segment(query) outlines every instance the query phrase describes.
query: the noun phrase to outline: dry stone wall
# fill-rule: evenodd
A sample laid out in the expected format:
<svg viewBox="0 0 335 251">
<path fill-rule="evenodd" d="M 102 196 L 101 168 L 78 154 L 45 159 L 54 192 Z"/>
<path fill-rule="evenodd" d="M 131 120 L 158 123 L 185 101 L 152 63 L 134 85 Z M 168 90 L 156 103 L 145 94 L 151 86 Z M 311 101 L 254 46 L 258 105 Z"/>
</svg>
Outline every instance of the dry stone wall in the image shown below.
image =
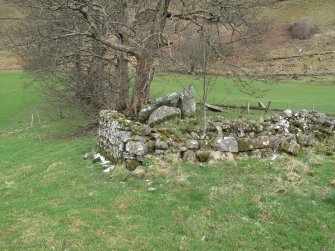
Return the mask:
<svg viewBox="0 0 335 251">
<path fill-rule="evenodd" d="M 287 110 L 267 120 L 261 122 L 242 120 L 228 120 L 220 116 L 214 116 L 208 119 L 208 132 L 205 137 L 200 137 L 201 133 L 196 127 L 184 135 L 176 135 L 170 128 L 154 127 L 128 119 L 123 115 L 116 112 L 104 110 L 100 114 L 100 120 L 97 144 L 109 157 L 116 161 L 125 161 L 129 169 L 134 169 L 144 161 L 148 155 L 157 155 L 169 161 L 177 161 L 182 159 L 191 162 L 202 162 L 224 160 L 232 160 L 236 156 L 256 155 L 267 156 L 275 151 L 283 151 L 293 155 L 298 155 L 304 147 L 313 147 L 326 146 L 334 153 L 335 145 L 334 134 L 335 118 L 329 117 L 322 113 L 303 110 L 296 112 Z"/>
</svg>

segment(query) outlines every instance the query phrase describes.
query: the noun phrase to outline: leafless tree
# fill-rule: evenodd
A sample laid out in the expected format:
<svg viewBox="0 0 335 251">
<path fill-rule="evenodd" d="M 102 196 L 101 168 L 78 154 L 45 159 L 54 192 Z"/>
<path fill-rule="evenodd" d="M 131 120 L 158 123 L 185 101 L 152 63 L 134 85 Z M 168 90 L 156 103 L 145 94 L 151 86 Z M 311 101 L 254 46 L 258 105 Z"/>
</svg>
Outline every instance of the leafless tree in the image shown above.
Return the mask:
<svg viewBox="0 0 335 251">
<path fill-rule="evenodd" d="M 231 43 L 250 38 L 255 35 L 240 36 L 244 30 L 256 20 L 254 14 L 258 7 L 268 1 L 258 0 L 112 0 L 9 0 L 23 9 L 26 18 L 9 36 L 15 49 L 21 57 L 26 69 L 34 73 L 47 84 L 52 93 L 69 101 L 78 102 L 83 107 L 91 107 L 97 110 L 105 107 L 125 111 L 129 114 L 137 113 L 141 107 L 148 101 L 151 83 L 157 63 L 163 52 L 169 49 L 173 41 L 190 29 L 196 32 L 200 30 L 213 50 L 223 61 L 225 57 L 221 49 L 221 42 L 217 39 L 213 39 L 212 32 L 231 31 Z M 134 74 L 134 83 L 131 89 L 129 85 L 132 71 Z"/>
<path fill-rule="evenodd" d="M 203 43 L 207 43 L 205 42 L 203 37 L 199 34 L 198 33 L 187 36 L 186 36 L 184 40 L 177 45 L 176 52 L 179 56 L 176 58 L 180 60 L 182 64 L 185 64 L 187 68 L 187 72 L 191 73 L 193 75 L 197 73 L 198 68 L 203 68 L 201 67 L 203 60 L 203 53 L 201 53 L 201 52 L 203 48 Z M 211 47 L 207 47 L 209 48 L 206 48 L 206 56 L 208 60 L 215 61 L 217 56 L 216 54 Z"/>
</svg>

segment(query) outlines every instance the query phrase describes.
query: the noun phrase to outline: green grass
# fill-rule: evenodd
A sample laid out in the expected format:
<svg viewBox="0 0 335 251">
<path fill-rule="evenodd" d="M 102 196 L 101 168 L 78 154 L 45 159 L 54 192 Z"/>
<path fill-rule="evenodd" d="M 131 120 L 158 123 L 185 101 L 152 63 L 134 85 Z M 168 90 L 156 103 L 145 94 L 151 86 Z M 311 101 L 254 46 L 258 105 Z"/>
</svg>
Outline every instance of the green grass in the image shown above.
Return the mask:
<svg viewBox="0 0 335 251">
<path fill-rule="evenodd" d="M 255 97 L 242 93 L 233 79 L 221 77 L 218 77 L 208 96 L 208 103 L 227 105 L 245 105 L 248 101 L 252 106 L 256 106 L 259 99 L 266 105 L 268 101 L 272 101 L 271 107 L 285 110 L 288 106 L 292 109 L 314 109 L 331 114 L 335 114 L 334 106 L 335 92 L 335 88 L 334 79 L 330 78 L 320 79 L 305 78 L 299 81 L 291 80 L 285 80 L 263 83 L 255 81 L 251 86 L 257 90 L 263 90 L 262 97 Z M 152 88 L 152 97 L 158 97 L 185 88 L 191 83 L 194 83 L 196 89 L 197 99 L 200 103 L 202 92 L 202 85 L 200 80 L 195 77 L 184 75 L 173 75 L 167 74 L 155 78 Z"/>
<path fill-rule="evenodd" d="M 30 128 L 30 117 L 40 99 L 32 89 L 22 89 L 23 84 L 19 73 L 0 73 L 0 94 L 7 93 L 1 100 L 0 108 L 2 119 L 0 123 L 0 250 L 261 250 L 333 250 L 335 243 L 335 220 L 334 216 L 335 202 L 335 190 L 328 182 L 335 178 L 335 158 L 308 153 L 294 159 L 284 155 L 273 161 L 255 158 L 219 164 L 213 166 L 173 165 L 158 163 L 153 167 L 145 167 L 148 175 L 143 179 L 129 177 L 127 172 L 120 167 L 111 175 L 104 174 L 98 165 L 82 159 L 82 155 L 93 148 L 95 144 L 95 135 L 77 136 L 78 129 L 74 125 L 82 122 L 76 119 L 57 120 L 49 118 L 46 113 L 41 111 L 41 121 Z M 292 170 L 302 178 L 297 182 L 289 182 L 286 177 Z M 304 172 L 308 169 L 314 171 L 314 176 L 309 176 Z M 154 192 L 148 192 L 149 187 L 157 188 Z M 23 118 L 23 123 L 16 122 Z"/>
<path fill-rule="evenodd" d="M 9 126 L 13 127 L 13 124 L 27 123 L 31 118 L 32 113 L 36 110 L 37 104 L 40 100 L 40 99 L 35 88 L 25 88 L 24 81 L 24 74 L 16 72 L 7 72 L 5 73 L 0 73 L 0 82 L 1 86 L 0 99 L 1 114 L 0 119 L 0 123 L 1 127 L 5 127 Z"/>
</svg>

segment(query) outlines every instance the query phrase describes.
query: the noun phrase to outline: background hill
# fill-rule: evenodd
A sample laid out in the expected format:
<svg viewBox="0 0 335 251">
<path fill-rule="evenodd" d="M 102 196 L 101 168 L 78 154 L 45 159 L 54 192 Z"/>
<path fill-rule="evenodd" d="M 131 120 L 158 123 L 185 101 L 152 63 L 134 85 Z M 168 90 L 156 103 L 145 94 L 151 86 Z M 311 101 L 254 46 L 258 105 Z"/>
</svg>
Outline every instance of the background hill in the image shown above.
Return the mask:
<svg viewBox="0 0 335 251">
<path fill-rule="evenodd" d="M 23 17 L 22 16 L 21 14 L 13 5 L 6 3 L 5 4 L 3 0 L 0 0 L 0 32 L 2 32 L 6 29 L 10 28 L 10 26 L 14 24 Z M 3 40 L 0 35 L 0 70 L 13 70 L 22 68 L 20 67 L 18 59 L 9 51 L 5 50 L 6 44 L 4 44 Z"/>
<path fill-rule="evenodd" d="M 278 0 L 275 4 L 266 7 L 261 11 L 263 12 L 262 19 L 269 23 L 269 29 L 263 37 L 252 43 L 251 50 L 245 50 L 238 53 L 238 63 L 244 66 L 245 70 L 250 73 L 265 75 L 331 75 L 335 73 L 335 64 L 331 63 L 335 60 L 335 18 L 334 14 L 335 8 L 335 1 L 331 0 L 324 0 L 320 1 L 310 0 Z M 0 31 L 9 27 L 22 18 L 20 11 L 10 4 L 5 4 L 4 0 L 0 0 Z M 289 30 L 290 26 L 300 20 L 306 20 L 314 24 L 319 31 L 309 39 L 301 40 L 293 38 Z M 0 70 L 7 70 L 20 69 L 19 61 L 9 52 L 0 47 Z M 222 67 L 218 64 L 218 72 L 222 73 Z"/>
<path fill-rule="evenodd" d="M 273 75 L 274 74 L 284 75 L 288 74 L 311 75 L 320 75 L 333 74 L 335 71 L 335 65 L 333 64 L 335 57 L 335 18 L 334 14 L 335 8 L 335 1 L 331 0 L 313 1 L 299 0 L 287 1 L 278 1 L 273 7 L 268 7 L 263 10 L 264 18 L 270 20 L 269 30 L 264 36 L 258 44 L 258 49 L 254 51 L 253 60 L 247 57 L 244 61 L 250 71 L 257 69 L 265 74 Z M 305 20 L 315 25 L 318 30 L 316 34 L 309 39 L 301 40 L 292 37 L 290 30 L 291 25 L 300 20 Z"/>
</svg>

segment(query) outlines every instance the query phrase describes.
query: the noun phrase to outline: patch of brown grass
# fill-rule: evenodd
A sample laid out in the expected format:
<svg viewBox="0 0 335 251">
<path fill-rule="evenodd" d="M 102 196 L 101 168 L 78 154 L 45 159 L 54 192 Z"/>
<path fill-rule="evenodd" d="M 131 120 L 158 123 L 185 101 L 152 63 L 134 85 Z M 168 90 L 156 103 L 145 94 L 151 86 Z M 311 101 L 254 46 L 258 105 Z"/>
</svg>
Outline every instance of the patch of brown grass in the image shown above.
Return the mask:
<svg viewBox="0 0 335 251">
<path fill-rule="evenodd" d="M 82 220 L 77 218 L 78 219 L 74 219 L 71 224 L 68 225 L 68 228 L 71 232 L 80 233 L 82 232 L 82 228 L 86 225 L 85 224 Z"/>
<path fill-rule="evenodd" d="M 46 169 L 47 172 L 52 171 L 61 166 L 65 164 L 62 162 L 56 162 L 48 166 L 47 171 Z"/>
</svg>

